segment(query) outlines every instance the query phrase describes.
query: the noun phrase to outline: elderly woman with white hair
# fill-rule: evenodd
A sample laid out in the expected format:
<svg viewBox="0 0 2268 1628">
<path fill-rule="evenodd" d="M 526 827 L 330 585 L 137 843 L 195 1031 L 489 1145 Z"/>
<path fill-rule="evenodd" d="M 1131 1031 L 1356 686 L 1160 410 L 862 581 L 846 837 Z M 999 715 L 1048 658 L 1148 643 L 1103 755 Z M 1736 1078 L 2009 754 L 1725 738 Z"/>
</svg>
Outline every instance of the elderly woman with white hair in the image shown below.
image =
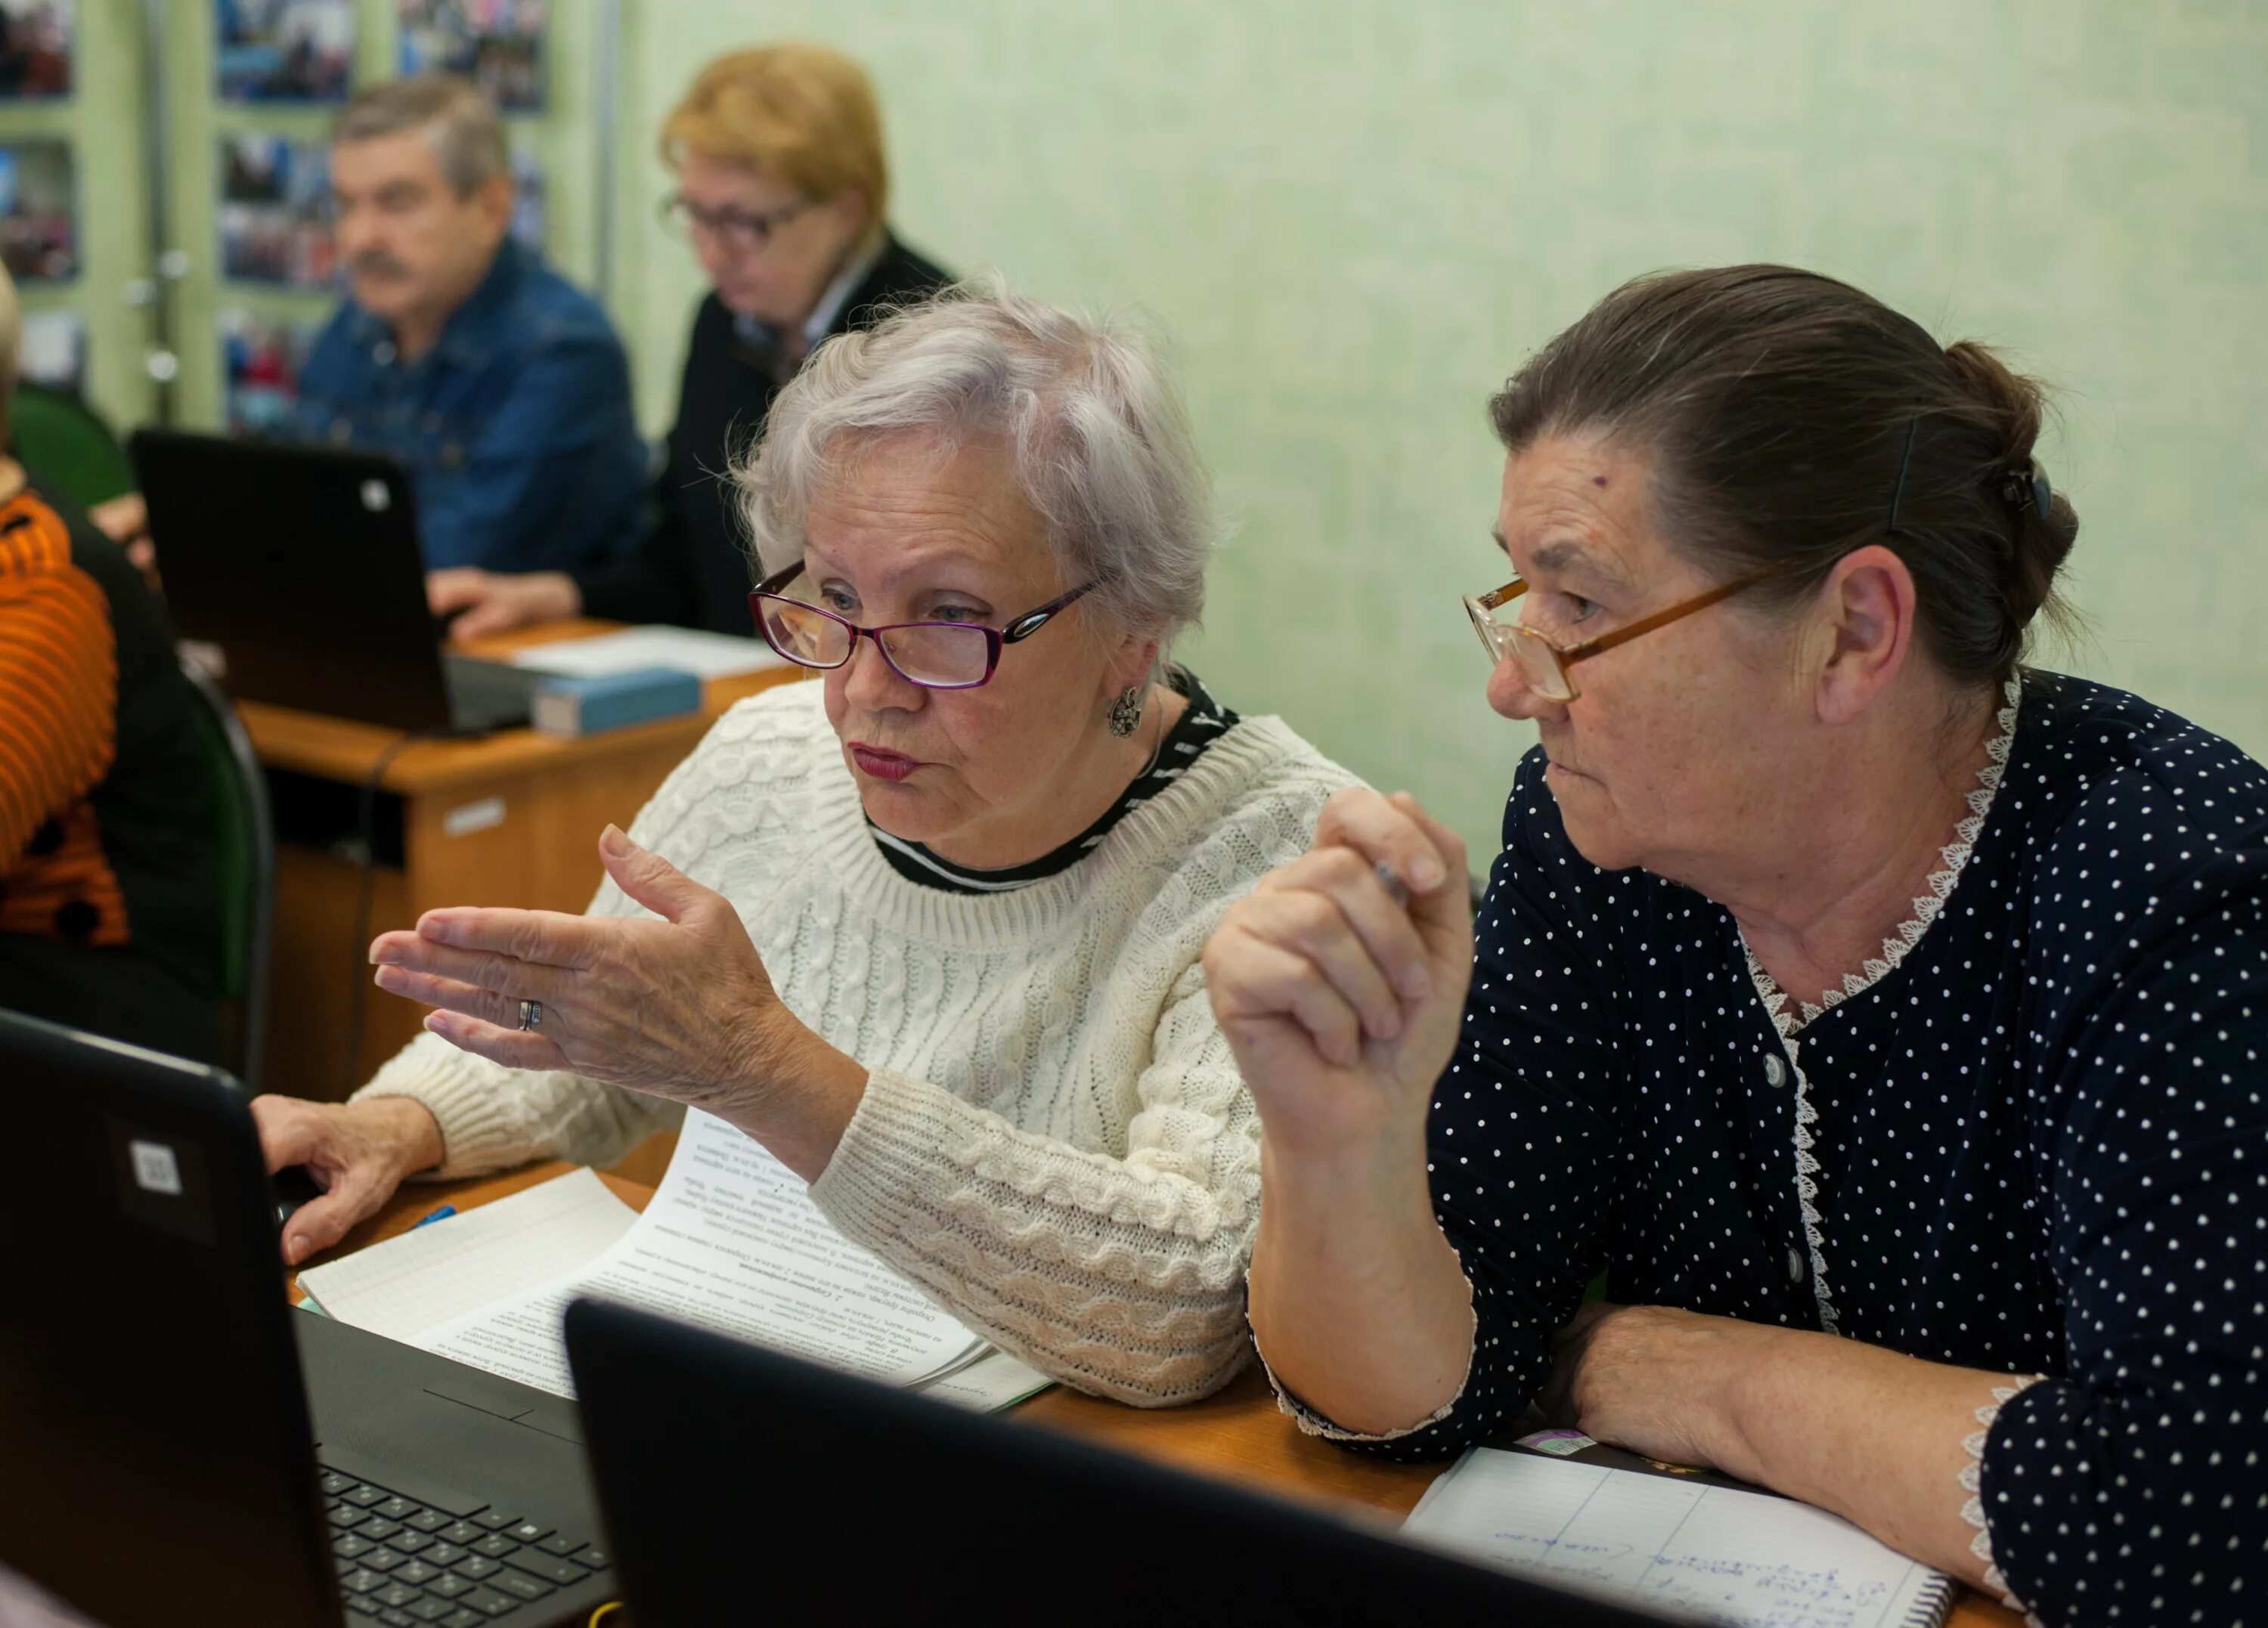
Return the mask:
<svg viewBox="0 0 2268 1628">
<path fill-rule="evenodd" d="M 607 880 L 585 917 L 499 909 L 439 909 L 372 945 L 379 986 L 436 1007 L 421 1035 L 346 1105 L 256 1101 L 270 1166 L 309 1164 L 328 1191 L 297 1214 L 284 1245 L 292 1260 L 332 1243 L 414 1172 L 461 1177 L 545 1156 L 603 1163 L 694 1104 L 733 1122 L 806 1180 L 822 1213 L 976 1330 L 1064 1382 L 1141 1405 L 1190 1401 L 1222 1385 L 1245 1361 L 1244 1278 L 1260 1192 L 1255 1112 L 1208 1006 L 1199 954 L 1221 912 L 1263 874 L 1303 853 L 1323 803 L 1351 779 L 1273 718 L 1239 718 L 1160 654 L 1198 614 L 1212 531 L 1206 479 L 1175 392 L 1129 335 L 1004 293 L 946 298 L 828 342 L 781 395 L 742 484 L 759 551 L 773 568 L 750 598 L 764 636 L 825 680 L 777 687 L 728 712 L 623 834 L 600 839 Z M 542 1002 L 538 1028 L 515 1027 L 522 1000 Z"/>
</svg>

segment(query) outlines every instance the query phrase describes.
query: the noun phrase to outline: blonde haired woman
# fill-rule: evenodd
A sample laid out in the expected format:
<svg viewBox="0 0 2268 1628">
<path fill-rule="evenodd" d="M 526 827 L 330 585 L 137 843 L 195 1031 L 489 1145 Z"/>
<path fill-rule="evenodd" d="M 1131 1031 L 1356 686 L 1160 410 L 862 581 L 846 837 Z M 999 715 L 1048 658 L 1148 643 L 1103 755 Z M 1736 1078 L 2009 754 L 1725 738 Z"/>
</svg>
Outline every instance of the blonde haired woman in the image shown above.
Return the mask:
<svg viewBox="0 0 2268 1628">
<path fill-rule="evenodd" d="M 886 224 L 890 180 L 873 84 L 858 63 L 823 45 L 781 44 L 732 52 L 705 67 L 663 125 L 659 145 L 677 184 L 663 202 L 664 217 L 689 241 L 712 288 L 695 318 L 666 466 L 655 488 L 656 523 L 633 551 L 574 570 L 508 576 L 475 570 L 438 571 L 431 580 L 435 612 L 458 612 L 457 634 L 473 638 L 529 623 L 581 614 L 629 621 L 669 622 L 735 634 L 753 633 L 746 600 L 750 583 L 731 489 L 718 480 L 755 442 L 780 390 L 825 337 L 869 327 L 892 307 L 927 296 L 950 280 L 946 273 L 897 240 Z"/>
</svg>

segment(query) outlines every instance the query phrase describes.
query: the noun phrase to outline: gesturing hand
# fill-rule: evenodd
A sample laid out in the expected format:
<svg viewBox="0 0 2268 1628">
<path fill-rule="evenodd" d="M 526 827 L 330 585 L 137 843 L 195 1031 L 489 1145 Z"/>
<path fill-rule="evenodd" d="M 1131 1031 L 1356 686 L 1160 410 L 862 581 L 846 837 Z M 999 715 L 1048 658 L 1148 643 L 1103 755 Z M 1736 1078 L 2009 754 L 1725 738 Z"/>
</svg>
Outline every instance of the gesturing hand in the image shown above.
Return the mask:
<svg viewBox="0 0 2268 1628">
<path fill-rule="evenodd" d="M 1319 1152 L 1367 1147 L 1387 1128 L 1420 1136 L 1433 1084 L 1453 1054 L 1472 954 L 1464 844 L 1406 795 L 1341 790 L 1324 807 L 1309 854 L 1269 875 L 1226 912 L 1203 953 L 1211 1007 L 1258 1105 L 1271 1143 Z"/>
<path fill-rule="evenodd" d="M 424 1026 L 461 1048 L 508 1068 L 564 1069 L 606 1082 L 745 1117 L 748 1095 L 780 1088 L 788 1055 L 807 1032 L 780 1003 L 767 972 L 733 906 L 609 825 L 599 842 L 601 862 L 624 893 L 663 919 L 578 916 L 543 911 L 468 907 L 427 911 L 415 930 L 384 933 L 371 946 L 380 988 L 435 1007 Z M 519 1028 L 521 1001 L 541 1002 L 541 1022 L 530 1030 Z"/>
</svg>

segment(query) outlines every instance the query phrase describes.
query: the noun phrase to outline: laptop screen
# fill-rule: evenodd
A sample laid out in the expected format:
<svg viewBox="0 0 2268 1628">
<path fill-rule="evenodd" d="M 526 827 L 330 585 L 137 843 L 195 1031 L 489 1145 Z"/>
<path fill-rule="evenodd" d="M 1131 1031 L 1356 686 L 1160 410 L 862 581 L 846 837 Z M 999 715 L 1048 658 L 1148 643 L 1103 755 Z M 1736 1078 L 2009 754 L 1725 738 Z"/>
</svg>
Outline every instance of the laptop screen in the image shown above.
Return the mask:
<svg viewBox="0 0 2268 1628">
<path fill-rule="evenodd" d="M 0 1011 L 0 1091 L 23 1155 L 0 1189 L 0 1231 L 9 1265 L 0 1303 L 0 1561 L 102 1623 L 231 1621 L 293 1625 L 336 1624 L 340 1612 L 315 1495 L 313 1441 L 282 1285 L 274 1215 L 251 1117 L 242 1090 L 221 1072 Z"/>
</svg>

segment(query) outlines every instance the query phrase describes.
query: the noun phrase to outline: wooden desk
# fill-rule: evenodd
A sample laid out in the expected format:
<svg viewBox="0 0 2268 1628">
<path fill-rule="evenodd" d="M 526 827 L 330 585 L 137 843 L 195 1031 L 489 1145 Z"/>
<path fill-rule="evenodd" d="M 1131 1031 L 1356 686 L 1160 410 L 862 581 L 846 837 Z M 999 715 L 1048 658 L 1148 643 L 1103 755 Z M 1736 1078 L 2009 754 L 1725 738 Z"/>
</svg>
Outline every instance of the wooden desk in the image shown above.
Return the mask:
<svg viewBox="0 0 2268 1628">
<path fill-rule="evenodd" d="M 1137 1410 L 1056 1386 L 1018 1405 L 1015 1414 L 1154 1461 L 1301 1501 L 1328 1505 L 1356 1504 L 1395 1521 L 1406 1515 L 1440 1467 L 1399 1465 L 1355 1456 L 1302 1433 L 1282 1413 L 1256 1366 L 1211 1398 L 1172 1410 Z M 567 1172 L 573 1167 L 554 1161 L 498 1176 L 453 1184 L 413 1184 L 403 1186 L 387 1206 L 310 1265 L 406 1230 L 444 1202 L 465 1210 Z M 644 1208 L 674 1147 L 675 1134 L 657 1134 L 600 1177 L 634 1208 Z M 2021 1618 L 1976 1593 L 1965 1591 L 1948 1618 L 1948 1628 L 2021 1628 Z"/>
<path fill-rule="evenodd" d="M 423 911 L 445 905 L 480 903 L 580 913 L 600 880 L 595 839 L 608 821 L 625 825 L 726 708 L 759 690 L 806 677 L 801 669 L 784 667 L 709 682 L 702 713 L 566 741 L 519 728 L 473 741 L 417 741 L 387 761 L 379 788 L 402 799 L 403 863 L 372 870 L 325 850 L 279 843 L 274 967 L 264 1085 L 271 1090 L 328 1100 L 342 1096 L 417 1032 L 423 1008 L 367 986 L 363 991 L 364 1033 L 350 1067 L 346 1058 L 356 970 L 377 932 L 410 926 Z M 359 790 L 398 737 L 396 730 L 257 702 L 238 708 L 263 763 Z M 585 620 L 539 627 L 467 646 L 470 654 L 494 657 L 521 646 L 612 631 L 618 625 Z M 358 903 L 365 884 L 371 891 L 366 930 L 357 932 Z"/>
</svg>

